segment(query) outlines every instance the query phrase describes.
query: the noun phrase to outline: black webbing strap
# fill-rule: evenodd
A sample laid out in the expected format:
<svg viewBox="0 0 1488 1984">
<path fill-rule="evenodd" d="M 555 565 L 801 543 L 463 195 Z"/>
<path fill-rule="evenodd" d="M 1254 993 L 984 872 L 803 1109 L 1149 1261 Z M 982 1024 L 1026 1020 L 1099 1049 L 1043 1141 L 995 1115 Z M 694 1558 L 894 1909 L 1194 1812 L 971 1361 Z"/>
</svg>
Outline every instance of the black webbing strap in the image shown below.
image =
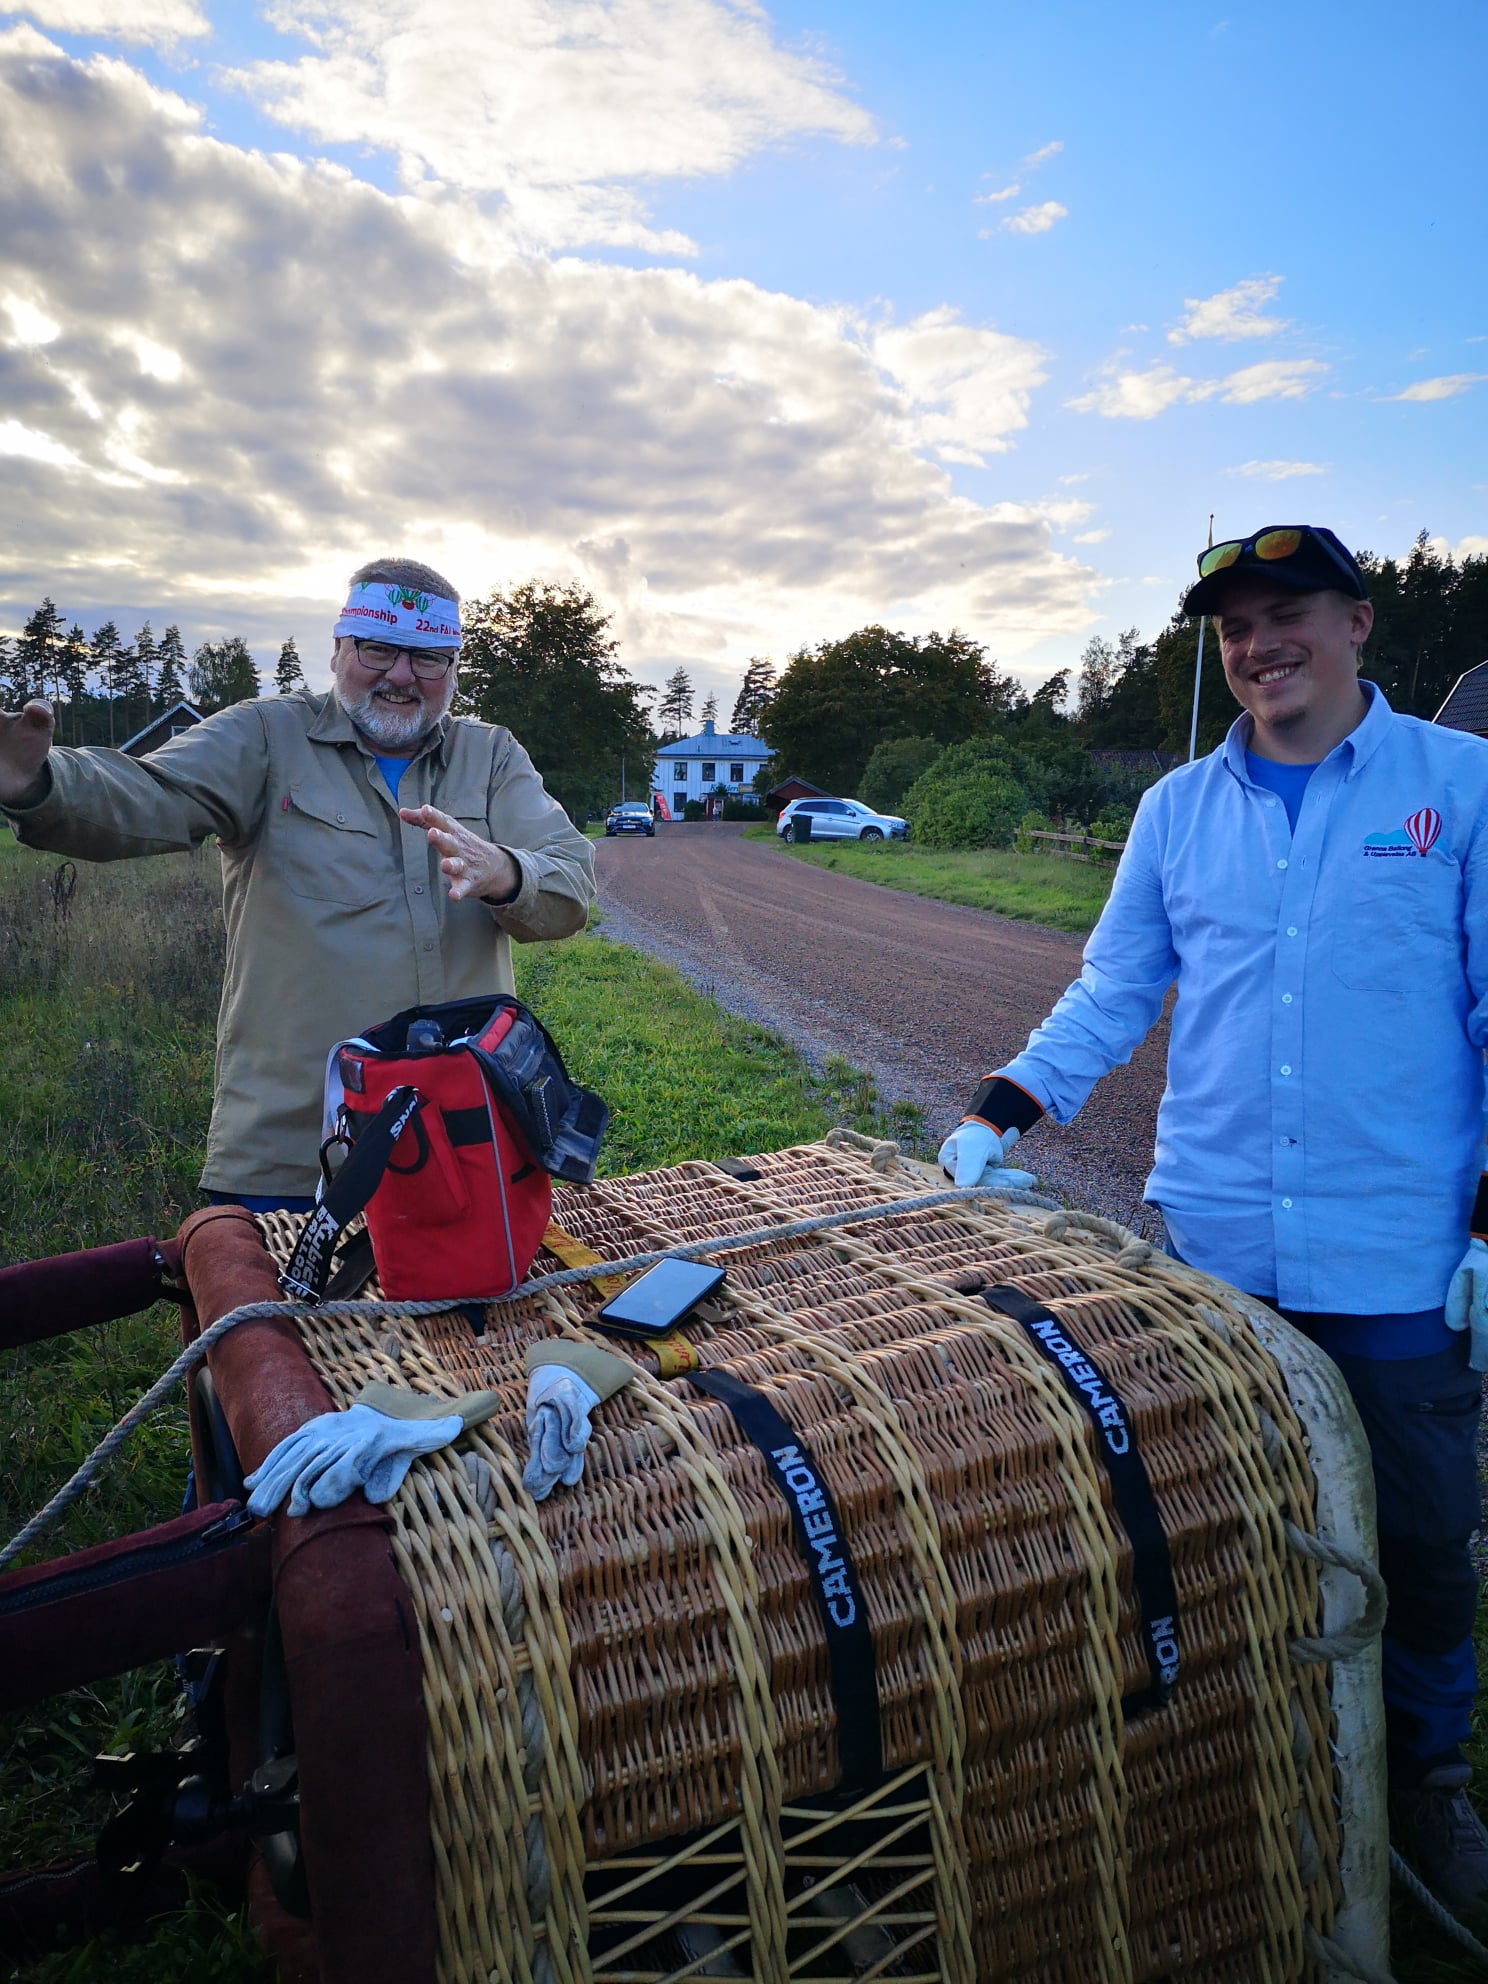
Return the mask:
<svg viewBox="0 0 1488 1984">
<path fill-rule="evenodd" d="M 1127 1718 L 1166 1704 L 1179 1672 L 1179 1629 L 1177 1600 L 1170 1555 L 1150 1482 L 1126 1408 L 1094 1361 L 1071 1340 L 1052 1313 L 1014 1288 L 1002 1284 L 983 1292 L 983 1300 L 992 1308 L 1018 1322 L 1037 1349 L 1060 1371 L 1068 1388 L 1083 1407 L 1095 1431 L 1097 1447 L 1110 1481 L 1114 1506 L 1132 1544 L 1136 1590 L 1141 1608 L 1151 1687 L 1122 1698 L 1122 1712 Z"/>
<path fill-rule="evenodd" d="M 337 1240 L 348 1223 L 367 1206 L 389 1164 L 391 1153 L 404 1128 L 412 1124 L 417 1134 L 418 1158 L 408 1169 L 417 1169 L 428 1153 L 428 1138 L 417 1118 L 424 1101 L 415 1088 L 404 1086 L 394 1089 L 375 1116 L 361 1130 L 336 1175 L 308 1217 L 288 1266 L 279 1277 L 280 1285 L 292 1299 L 315 1303 L 322 1301 Z"/>
<path fill-rule="evenodd" d="M 883 1765 L 874 1651 L 864 1599 L 834 1505 L 805 1444 L 761 1391 L 716 1368 L 688 1372 L 686 1380 L 724 1403 L 739 1426 L 764 1456 L 772 1481 L 790 1509 L 797 1539 L 813 1573 L 813 1585 L 825 1628 L 836 1712 L 841 1773 L 838 1790 L 855 1791 L 872 1787 L 882 1778 Z"/>
</svg>

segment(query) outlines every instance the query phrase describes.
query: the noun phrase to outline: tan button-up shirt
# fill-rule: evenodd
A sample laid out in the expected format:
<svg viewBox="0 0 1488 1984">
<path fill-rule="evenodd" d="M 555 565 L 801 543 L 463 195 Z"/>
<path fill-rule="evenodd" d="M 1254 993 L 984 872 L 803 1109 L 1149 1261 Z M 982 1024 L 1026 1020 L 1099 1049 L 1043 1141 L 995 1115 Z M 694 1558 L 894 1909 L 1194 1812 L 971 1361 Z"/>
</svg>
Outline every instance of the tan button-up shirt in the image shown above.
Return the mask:
<svg viewBox="0 0 1488 1984">
<path fill-rule="evenodd" d="M 236 1194 L 305 1195 L 315 1190 L 325 1062 L 331 1045 L 412 1006 L 514 990 L 509 942 L 558 939 L 583 928 L 594 893 L 593 848 L 547 791 L 525 751 L 506 729 L 464 718 L 446 719 L 404 770 L 395 802 L 372 753 L 331 693 L 259 700 L 233 705 L 137 761 L 115 751 L 54 749 L 49 756 L 50 788 L 39 802 L 7 813 L 23 843 L 83 859 L 104 860 L 186 849 L 215 834 L 222 856 L 226 949 L 212 1112 L 203 1187 Z M 397 807 L 433 803 L 512 855 L 522 875 L 518 896 L 500 908 L 472 899 L 452 904 L 424 830 L 401 822 Z"/>
</svg>

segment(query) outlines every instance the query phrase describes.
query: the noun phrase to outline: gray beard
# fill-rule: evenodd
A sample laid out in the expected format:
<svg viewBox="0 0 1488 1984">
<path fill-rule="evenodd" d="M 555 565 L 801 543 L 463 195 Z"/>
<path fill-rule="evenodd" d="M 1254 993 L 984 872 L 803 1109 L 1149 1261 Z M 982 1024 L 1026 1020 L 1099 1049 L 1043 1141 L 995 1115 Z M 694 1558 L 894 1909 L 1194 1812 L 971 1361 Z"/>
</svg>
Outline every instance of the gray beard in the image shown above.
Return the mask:
<svg viewBox="0 0 1488 1984">
<path fill-rule="evenodd" d="M 443 708 L 432 713 L 421 699 L 398 710 L 376 700 L 377 692 L 374 688 L 352 698 L 338 685 L 337 694 L 345 712 L 355 726 L 372 744 L 388 749 L 403 749 L 420 744 L 436 728 L 448 706 L 449 694 L 445 696 Z"/>
</svg>

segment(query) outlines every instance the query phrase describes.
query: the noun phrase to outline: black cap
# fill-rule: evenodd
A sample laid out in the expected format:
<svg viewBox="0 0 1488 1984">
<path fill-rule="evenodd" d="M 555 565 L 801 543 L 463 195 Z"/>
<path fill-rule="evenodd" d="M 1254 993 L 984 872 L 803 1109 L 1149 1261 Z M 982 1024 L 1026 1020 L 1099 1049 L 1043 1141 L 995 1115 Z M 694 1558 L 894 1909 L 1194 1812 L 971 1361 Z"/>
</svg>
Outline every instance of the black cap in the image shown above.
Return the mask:
<svg viewBox="0 0 1488 1984">
<path fill-rule="evenodd" d="M 1229 540 L 1198 554 L 1201 577 L 1184 598 L 1183 611 L 1190 616 L 1217 612 L 1222 592 L 1233 577 L 1250 574 L 1299 592 L 1335 590 L 1361 600 L 1369 597 L 1364 576 L 1353 556 L 1332 531 L 1319 525 L 1268 526 L 1243 540 Z M 1236 547 L 1229 561 L 1203 577 L 1203 566 L 1218 553 Z"/>
</svg>

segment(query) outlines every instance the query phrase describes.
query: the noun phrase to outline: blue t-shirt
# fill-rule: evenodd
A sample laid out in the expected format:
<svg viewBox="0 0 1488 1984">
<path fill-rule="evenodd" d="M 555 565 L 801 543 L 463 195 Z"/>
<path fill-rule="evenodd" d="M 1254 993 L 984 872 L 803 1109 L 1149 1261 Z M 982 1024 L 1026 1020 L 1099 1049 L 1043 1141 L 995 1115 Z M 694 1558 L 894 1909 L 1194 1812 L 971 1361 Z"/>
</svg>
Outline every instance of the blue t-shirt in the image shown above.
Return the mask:
<svg viewBox="0 0 1488 1984">
<path fill-rule="evenodd" d="M 381 771 L 390 793 L 396 800 L 400 778 L 411 760 L 374 754 L 376 762 Z"/>
<path fill-rule="evenodd" d="M 1295 834 L 1302 799 L 1307 785 L 1317 768 L 1316 764 L 1297 765 L 1280 763 L 1259 756 L 1247 749 L 1245 753 L 1246 770 L 1253 782 L 1280 797 L 1287 815 L 1289 829 Z"/>
</svg>

